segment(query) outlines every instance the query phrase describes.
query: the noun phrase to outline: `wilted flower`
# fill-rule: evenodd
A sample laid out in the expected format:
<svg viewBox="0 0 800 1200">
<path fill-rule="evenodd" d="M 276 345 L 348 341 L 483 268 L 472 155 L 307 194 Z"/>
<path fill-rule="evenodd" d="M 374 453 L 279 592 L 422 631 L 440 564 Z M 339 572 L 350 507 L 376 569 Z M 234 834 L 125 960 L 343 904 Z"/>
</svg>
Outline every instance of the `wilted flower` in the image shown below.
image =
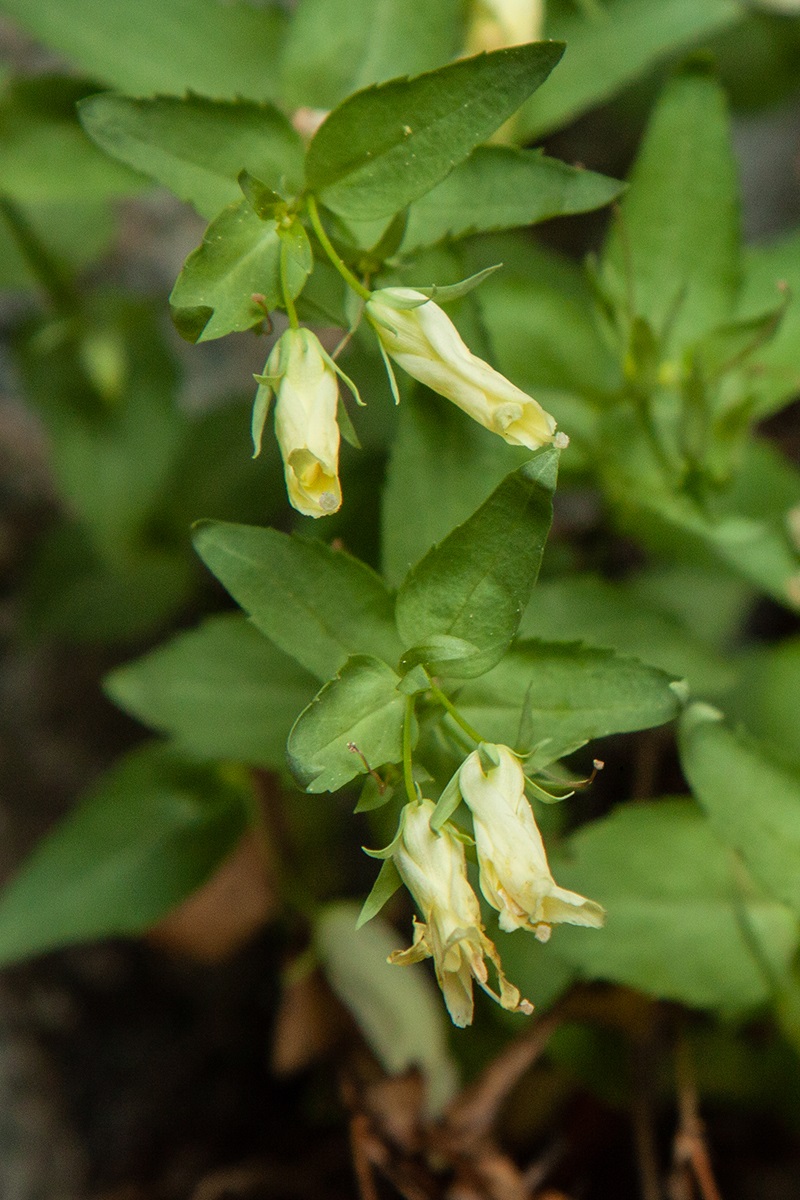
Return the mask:
<svg viewBox="0 0 800 1200">
<path fill-rule="evenodd" d="M 530 1013 L 533 1008 L 504 977 L 496 949 L 484 932 L 478 899 L 467 881 L 464 847 L 446 827 L 438 835 L 430 829 L 430 818 L 435 806 L 428 799 L 404 808 L 399 834 L 392 848 L 393 859 L 401 877 L 414 898 L 424 918 L 424 924 L 415 919 L 413 945 L 407 950 L 394 952 L 388 961 L 402 966 L 433 956 L 437 978 L 453 1023 L 461 1027 L 471 1024 L 473 1012 L 473 979 L 506 1009 Z M 499 997 L 489 988 L 486 958 L 491 960 L 497 973 L 500 987 Z"/>
<path fill-rule="evenodd" d="M 253 438 L 256 456 L 260 451 L 262 433 L 272 395 L 276 394 L 275 431 L 284 463 L 286 484 L 290 502 L 301 513 L 315 518 L 331 514 L 339 509 L 342 500 L 338 472 L 338 460 L 340 437 L 337 421 L 338 385 L 334 366 L 315 335 L 305 328 L 290 329 L 281 336 L 270 354 L 263 376 L 256 376 L 259 387 L 253 414 Z"/>
<path fill-rule="evenodd" d="M 459 771 L 459 790 L 472 813 L 480 871 L 481 890 L 489 903 L 500 913 L 499 924 L 507 932 L 521 927 L 530 930 L 542 941 L 546 941 L 555 922 L 597 927 L 603 924 L 605 914 L 601 906 L 557 885 L 550 872 L 542 839 L 530 805 L 524 793 L 525 780 L 521 762 L 505 745 L 483 746 L 484 754 L 497 764 L 484 771 L 479 750 L 469 755 Z"/>
<path fill-rule="evenodd" d="M 410 375 L 454 403 L 474 419 L 509 443 L 533 450 L 554 441 L 556 422 L 536 401 L 518 388 L 487 363 L 471 353 L 449 318 L 439 306 L 414 289 L 388 288 L 374 292 L 366 305 L 366 312 L 386 353 Z"/>
<path fill-rule="evenodd" d="M 473 0 L 472 11 L 467 38 L 467 54 L 493 51 L 506 47 L 534 41 L 541 37 L 544 13 L 544 0 Z"/>
</svg>

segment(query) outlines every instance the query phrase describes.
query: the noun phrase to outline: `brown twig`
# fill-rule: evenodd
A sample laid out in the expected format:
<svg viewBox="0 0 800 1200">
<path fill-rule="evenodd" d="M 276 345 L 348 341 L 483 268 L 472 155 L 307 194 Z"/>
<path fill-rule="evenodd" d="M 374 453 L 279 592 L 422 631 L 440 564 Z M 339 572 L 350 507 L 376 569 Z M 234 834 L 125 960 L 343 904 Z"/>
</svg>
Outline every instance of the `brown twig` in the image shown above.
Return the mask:
<svg viewBox="0 0 800 1200">
<path fill-rule="evenodd" d="M 462 1092 L 450 1106 L 446 1113 L 445 1122 L 450 1131 L 462 1137 L 477 1137 L 489 1131 L 503 1102 L 521 1077 L 540 1056 L 553 1033 L 563 1019 L 562 1012 L 554 1010 L 538 1020 L 531 1030 L 515 1039 L 498 1057 L 493 1060 L 473 1084 Z"/>
<path fill-rule="evenodd" d="M 684 1036 L 680 1033 L 676 1046 L 676 1079 L 679 1121 L 673 1148 L 673 1169 L 669 1186 L 670 1200 L 682 1200 L 692 1192 L 687 1180 L 693 1177 L 702 1200 L 722 1200 L 714 1175 L 702 1120 L 699 1114 L 699 1101 L 691 1052 Z"/>
</svg>

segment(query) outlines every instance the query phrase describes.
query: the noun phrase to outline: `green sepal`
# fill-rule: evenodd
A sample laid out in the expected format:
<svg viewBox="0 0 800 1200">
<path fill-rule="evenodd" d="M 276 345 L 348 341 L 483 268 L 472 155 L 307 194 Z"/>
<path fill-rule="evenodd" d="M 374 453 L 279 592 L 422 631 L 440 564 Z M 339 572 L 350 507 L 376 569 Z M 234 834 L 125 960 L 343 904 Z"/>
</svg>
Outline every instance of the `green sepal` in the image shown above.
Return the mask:
<svg viewBox="0 0 800 1200">
<path fill-rule="evenodd" d="M 501 262 L 488 267 L 452 285 L 421 287 L 414 288 L 430 299 L 442 304 L 455 301 L 467 295 L 504 266 Z"/>
<path fill-rule="evenodd" d="M 400 405 L 400 393 L 395 374 L 390 359 L 379 337 L 378 340 L 378 345 L 380 352 L 387 374 L 388 380 L 395 405 Z"/>
<path fill-rule="evenodd" d="M 430 819 L 430 827 L 433 832 L 439 833 L 444 825 L 453 815 L 461 803 L 462 797 L 459 780 L 460 772 L 460 767 L 448 782 L 441 794 Z"/>
<path fill-rule="evenodd" d="M 477 751 L 483 774 L 487 776 L 490 771 L 497 769 L 500 765 L 500 760 L 497 750 L 496 745 L 489 743 L 482 742 L 477 746 Z"/>
<path fill-rule="evenodd" d="M 402 879 L 392 859 L 386 859 L 383 863 L 373 886 L 362 908 L 356 923 L 356 929 L 360 928 L 380 912 L 383 907 L 402 885 Z"/>
<path fill-rule="evenodd" d="M 345 405 L 341 394 L 338 399 L 337 408 L 337 422 L 339 426 L 342 437 L 356 450 L 360 450 L 362 447 L 356 431 Z"/>
</svg>

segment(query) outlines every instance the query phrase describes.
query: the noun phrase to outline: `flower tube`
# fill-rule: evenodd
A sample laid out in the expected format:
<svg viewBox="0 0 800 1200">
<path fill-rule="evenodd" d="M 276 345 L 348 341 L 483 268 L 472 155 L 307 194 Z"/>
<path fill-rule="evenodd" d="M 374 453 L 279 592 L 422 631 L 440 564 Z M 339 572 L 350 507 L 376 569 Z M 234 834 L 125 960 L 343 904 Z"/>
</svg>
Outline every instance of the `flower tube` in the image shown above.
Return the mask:
<svg viewBox="0 0 800 1200">
<path fill-rule="evenodd" d="M 480 424 L 499 435 L 508 443 L 534 450 L 555 440 L 556 421 L 537 402 L 468 349 L 448 316 L 439 306 L 412 288 L 387 288 L 373 293 L 366 305 L 366 314 L 374 328 L 384 351 L 411 376 L 454 403 Z"/>
</svg>

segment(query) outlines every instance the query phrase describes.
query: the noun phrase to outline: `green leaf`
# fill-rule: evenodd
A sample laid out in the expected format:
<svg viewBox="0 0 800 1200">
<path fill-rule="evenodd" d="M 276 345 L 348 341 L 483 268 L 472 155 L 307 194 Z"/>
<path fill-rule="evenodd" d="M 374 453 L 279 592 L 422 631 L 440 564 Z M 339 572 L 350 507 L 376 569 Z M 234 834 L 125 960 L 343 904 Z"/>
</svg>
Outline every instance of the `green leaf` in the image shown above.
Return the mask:
<svg viewBox="0 0 800 1200">
<path fill-rule="evenodd" d="M 385 764 L 399 762 L 403 753 L 403 732 L 406 698 L 397 691 L 398 677 L 384 662 L 366 655 L 355 655 L 348 660 L 334 679 L 328 682 L 298 718 L 289 737 L 287 752 L 293 771 L 309 792 L 336 791 L 358 775 Z"/>
<path fill-rule="evenodd" d="M 385 1070 L 391 1074 L 400 1074 L 412 1068 L 421 1069 L 426 1083 L 426 1106 L 430 1115 L 438 1114 L 453 1096 L 457 1083 L 456 1067 L 449 1053 L 447 1022 L 439 995 L 422 964 L 399 967 L 390 965 L 386 960 L 397 946 L 398 938 L 393 929 L 379 918 L 356 931 L 357 906 L 345 903 L 327 906 L 317 919 L 314 933 L 315 945 L 330 985 L 353 1015 L 363 1035 Z"/>
<path fill-rule="evenodd" d="M 286 769 L 286 741 L 298 713 L 308 704 L 316 688 L 315 680 L 275 647 L 240 615 L 227 615 L 209 619 L 190 632 L 182 633 L 142 658 L 119 668 L 105 679 L 105 691 L 122 708 L 153 729 L 169 735 L 181 749 L 201 759 L 224 759 L 277 770 Z"/>
<path fill-rule="evenodd" d="M 472 252 L 480 254 L 476 261 L 504 261 L 506 269 L 489 279 L 475 296 L 493 349 L 493 361 L 502 372 L 548 407 L 548 398 L 540 389 L 569 389 L 589 399 L 617 389 L 621 382 L 619 365 L 598 328 L 593 312 L 593 295 L 585 273 L 575 263 L 533 244 L 529 238 L 520 235 L 480 238 Z M 572 437 L 578 432 L 566 423 L 565 430 Z"/>
<path fill-rule="evenodd" d="M 231 850 L 246 827 L 252 799 L 245 781 L 190 763 L 161 745 L 150 745 L 127 756 L 105 776 L 71 814 L 46 837 L 0 895 L 0 963 L 10 963 L 64 945 L 106 937 L 141 933 L 201 885 Z"/>
<path fill-rule="evenodd" d="M 767 893 L 800 913 L 800 775 L 777 764 L 755 744 L 736 734 L 723 723 L 722 714 L 706 705 L 693 705 L 686 713 L 681 723 L 679 743 L 683 768 L 696 796 L 709 818 L 711 826 L 722 840 L 740 854 L 756 879 Z"/>
<path fill-rule="evenodd" d="M 39 542 L 29 564 L 25 584 L 25 631 L 36 638 L 56 638 L 71 643 L 141 643 L 141 639 L 159 631 L 186 605 L 196 581 L 191 563 L 183 551 L 143 546 L 110 558 L 101 558 L 85 527 L 67 524 L 57 525 Z"/>
<path fill-rule="evenodd" d="M 589 895 L 607 909 L 606 927 L 600 931 L 560 929 L 554 941 L 558 954 L 587 977 L 623 984 L 660 998 L 734 1014 L 765 1002 L 773 991 L 762 964 L 783 976 L 798 944 L 797 922 L 788 909 L 756 893 L 734 868 L 730 852 L 717 839 L 702 814 L 687 801 L 673 800 L 622 807 L 610 816 L 583 828 L 570 839 L 564 861 L 553 864 L 560 885 Z"/>
<path fill-rule="evenodd" d="M 329 209 L 358 221 L 390 216 L 434 187 L 481 142 L 485 140 L 542 83 L 564 52 L 558 43 L 534 43 L 460 61 L 412 79 L 399 79 L 367 89 L 345 100 L 325 121 L 310 144 L 307 157 L 307 182 Z"/>
<path fill-rule="evenodd" d="M 90 201 L 119 196 L 140 190 L 144 182 L 142 178 L 98 151 L 78 124 L 75 113 L 76 102 L 95 86 L 84 81 L 54 76 L 14 81 L 0 99 L 0 176 L 3 193 L 22 204 L 29 204 Z"/>
<path fill-rule="evenodd" d="M 59 4 L 43 4 L 36 0 L 2 0 L 2 10 L 34 37 L 95 78 L 134 94 L 170 93 L 180 95 L 190 90 L 218 97 L 262 100 L 277 96 L 277 74 L 264 66 L 277 60 L 286 18 L 278 5 L 221 4 L 216 0 L 139 0 L 135 6 L 120 0 L 59 0 Z"/>
<path fill-rule="evenodd" d="M 79 270 L 93 262 L 105 252 L 114 234 L 114 220 L 109 204 L 102 200 L 77 202 L 63 201 L 25 206 L 24 218 L 37 240 L 52 259 L 68 268 Z M 8 225 L 5 215 L 0 210 L 0 288 L 21 291 L 39 290 L 41 285 Z"/>
<path fill-rule="evenodd" d="M 668 348 L 680 348 L 731 317 L 740 280 L 740 244 L 738 178 L 724 91 L 704 68 L 691 66 L 671 80 L 656 106 L 630 178 L 630 185 L 603 254 L 603 268 L 623 305 L 630 291 L 636 314 L 646 319 L 658 335 L 669 329 Z"/>
<path fill-rule="evenodd" d="M 800 711 L 800 638 L 796 636 L 776 644 L 757 649 L 745 658 L 741 668 L 739 685 L 727 701 L 727 708 L 732 716 L 743 721 L 747 728 L 768 750 L 769 754 L 796 769 L 800 768 L 800 723 L 797 716 Z"/>
<path fill-rule="evenodd" d="M 313 255 L 309 237 L 300 221 L 295 219 L 287 225 L 278 224 L 278 232 L 284 258 L 287 290 L 293 299 L 301 293 L 313 268 Z"/>
<path fill-rule="evenodd" d="M 455 57 L 460 48 L 458 42 L 460 0 L 437 0 L 436 5 L 424 0 L 302 0 L 295 9 L 286 42 L 282 64 L 283 94 L 287 105 L 330 109 L 354 91 L 398 75 L 411 75 L 435 68 Z"/>
<path fill-rule="evenodd" d="M 612 651 L 571 644 L 551 644 L 525 641 L 517 643 L 493 671 L 460 691 L 457 705 L 467 720 L 476 727 L 487 741 L 515 745 L 524 707 L 534 743 L 547 739 L 546 754 L 551 761 L 586 741 L 613 733 L 632 731 L 662 724 L 677 717 L 685 692 L 668 674 L 633 659 L 617 656 Z"/>
<path fill-rule="evenodd" d="M 727 658 L 690 633 L 675 616 L 644 601 L 626 583 L 613 583 L 591 575 L 574 575 L 566 578 L 539 582 L 520 624 L 520 637 L 556 641 L 579 638 L 594 647 L 604 647 L 635 658 L 677 677 L 687 677 L 694 693 L 714 695 L 732 688 L 737 676 L 736 668 Z"/>
<path fill-rule="evenodd" d="M 332 549 L 320 541 L 285 535 L 276 530 L 216 522 L 201 522 L 195 529 L 194 544 L 201 558 L 250 616 L 255 626 L 280 648 L 322 681 L 335 674 L 352 654 L 369 653 L 396 663 L 402 650 L 395 631 L 391 597 L 379 577 L 366 566 L 343 551 Z"/>
<path fill-rule="evenodd" d="M 743 461 L 733 487 L 720 495 L 716 511 L 707 512 L 685 494 L 669 491 L 656 470 L 640 471 L 632 460 L 636 453 L 633 442 L 620 440 L 630 428 L 629 417 L 621 415 L 616 438 L 609 426 L 616 462 L 609 455 L 603 463 L 607 493 L 616 505 L 619 521 L 639 539 L 675 561 L 706 564 L 709 558 L 723 564 L 789 608 L 800 608 L 800 557 L 790 541 L 787 520 L 789 510 L 800 501 L 800 476 L 770 445 L 752 440 L 745 448 Z M 630 464 L 623 465 L 621 459 L 627 454 L 631 456 Z"/>
<path fill-rule="evenodd" d="M 456 658 L 444 655 L 439 662 L 435 651 L 423 660 L 434 673 L 440 668 L 448 675 L 468 677 L 488 671 L 500 659 L 515 634 L 537 576 L 552 517 L 552 500 L 558 468 L 558 451 L 550 448 L 538 452 L 529 462 L 507 477 L 476 512 L 435 547 L 409 572 L 398 593 L 396 613 L 398 630 L 405 647 L 425 647 L 440 638 L 461 640 L 475 649 Z"/>
<path fill-rule="evenodd" d="M 607 99 L 663 59 L 733 25 L 745 16 L 745 6 L 732 0 L 667 0 L 602 0 L 602 4 L 583 5 L 570 0 L 550 0 L 547 6 L 546 36 L 567 42 L 569 49 L 563 64 L 541 93 L 528 102 L 519 116 L 515 132 L 522 140 L 531 141 L 567 123 L 581 113 Z"/>
<path fill-rule="evenodd" d="M 570 166 L 556 159 L 545 157 L 540 150 L 522 150 L 505 146 L 479 146 L 440 183 L 411 205 L 402 246 L 404 254 L 446 239 L 457 239 L 476 232 L 500 230 L 529 225 L 559 216 L 593 210 L 612 202 L 624 189 L 624 185 L 603 175 Z"/>
<path fill-rule="evenodd" d="M 152 517 L 173 464 L 185 422 L 176 404 L 177 374 L 175 362 L 165 344 L 152 309 L 126 299 L 98 295 L 82 336 L 64 338 L 49 347 L 34 335 L 17 342 L 17 358 L 28 395 L 41 414 L 51 442 L 52 458 L 61 494 L 88 529 L 99 554 L 119 559 L 122 553 L 141 551 L 141 540 Z M 111 356 L 114 376 L 108 395 L 100 394 L 88 371 L 93 351 Z"/>
<path fill-rule="evenodd" d="M 404 401 L 399 410 L 397 431 L 392 444 L 382 507 L 382 533 L 383 569 L 390 582 L 399 584 L 413 564 L 419 560 L 433 544 L 440 541 L 457 525 L 466 520 L 528 452 L 513 448 L 463 414 L 453 405 L 426 389 L 416 388 Z M 408 497 L 412 494 L 420 499 L 414 520 L 408 520 Z M 464 470 L 465 462 L 470 463 L 470 470 Z"/>
<path fill-rule="evenodd" d="M 211 309 L 213 314 L 193 341 L 205 341 L 252 328 L 264 320 L 264 310 L 276 307 L 283 300 L 280 285 L 280 240 L 274 221 L 261 221 L 245 199 L 224 209 L 208 226 L 201 244 L 187 258 L 170 295 L 170 305 L 177 314 L 176 325 L 182 334 L 186 332 L 180 314 L 186 310 Z M 253 295 L 263 296 L 263 306 L 254 301 Z"/>
<path fill-rule="evenodd" d="M 197 95 L 140 99 L 104 93 L 83 100 L 79 106 L 80 123 L 95 142 L 109 154 L 169 188 L 181 199 L 189 202 L 208 220 L 216 216 L 224 207 L 241 199 L 236 179 L 243 169 L 277 190 L 297 190 L 303 183 L 303 144 L 283 113 L 268 103 L 214 100 Z"/>
</svg>

